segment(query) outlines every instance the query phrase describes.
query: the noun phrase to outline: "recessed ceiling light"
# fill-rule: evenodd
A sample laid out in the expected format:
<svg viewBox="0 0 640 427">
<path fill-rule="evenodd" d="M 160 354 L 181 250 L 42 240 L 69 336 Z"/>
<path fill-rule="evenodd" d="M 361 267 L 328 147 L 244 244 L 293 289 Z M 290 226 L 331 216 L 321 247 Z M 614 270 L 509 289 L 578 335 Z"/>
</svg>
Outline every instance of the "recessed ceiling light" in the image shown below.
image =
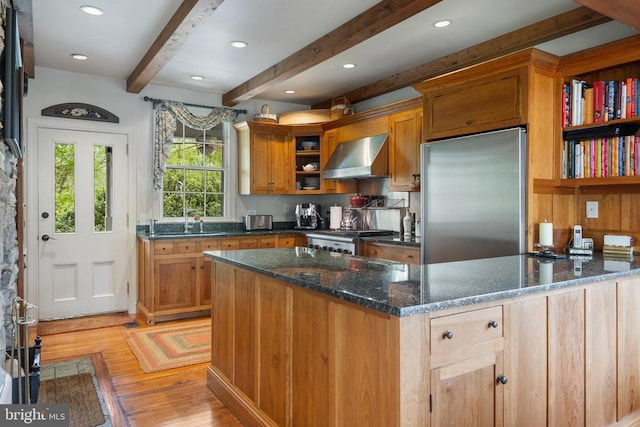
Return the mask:
<svg viewBox="0 0 640 427">
<path fill-rule="evenodd" d="M 230 42 L 230 45 L 236 48 L 244 48 L 248 46 L 248 43 L 243 41 L 234 41 Z"/>
<path fill-rule="evenodd" d="M 342 68 L 347 69 L 352 69 L 356 67 L 356 64 L 350 63 L 346 63 L 342 65 Z"/>
<path fill-rule="evenodd" d="M 103 10 L 97 7 L 90 5 L 84 5 L 79 8 L 84 12 L 90 15 L 99 16 L 104 14 Z"/>
<path fill-rule="evenodd" d="M 73 53 L 75 54 L 71 54 L 71 57 L 74 59 L 82 61 L 88 59 L 88 56 L 87 56 L 83 54 Z"/>
<path fill-rule="evenodd" d="M 452 21 L 453 20 L 446 19 L 442 19 L 444 20 L 440 20 L 433 23 L 434 27 L 439 28 L 447 27 L 447 26 L 451 25 Z"/>
<path fill-rule="evenodd" d="M 294 90 L 285 90 L 285 93 L 288 94 L 294 94 L 297 92 Z"/>
<path fill-rule="evenodd" d="M 190 78 L 193 80 L 200 81 L 204 80 L 204 77 L 199 75 L 192 75 Z"/>
</svg>

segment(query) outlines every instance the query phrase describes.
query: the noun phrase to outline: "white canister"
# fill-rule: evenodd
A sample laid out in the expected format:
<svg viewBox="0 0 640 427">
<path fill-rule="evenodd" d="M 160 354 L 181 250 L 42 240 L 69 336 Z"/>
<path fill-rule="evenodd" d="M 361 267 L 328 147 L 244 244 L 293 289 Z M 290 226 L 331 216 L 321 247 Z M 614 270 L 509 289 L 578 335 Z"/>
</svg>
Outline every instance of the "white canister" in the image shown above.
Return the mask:
<svg viewBox="0 0 640 427">
<path fill-rule="evenodd" d="M 331 206 L 330 209 L 330 223 L 329 228 L 335 230 L 340 229 L 340 225 L 343 215 L 342 208 L 343 207 L 335 205 L 337 206 Z"/>
</svg>

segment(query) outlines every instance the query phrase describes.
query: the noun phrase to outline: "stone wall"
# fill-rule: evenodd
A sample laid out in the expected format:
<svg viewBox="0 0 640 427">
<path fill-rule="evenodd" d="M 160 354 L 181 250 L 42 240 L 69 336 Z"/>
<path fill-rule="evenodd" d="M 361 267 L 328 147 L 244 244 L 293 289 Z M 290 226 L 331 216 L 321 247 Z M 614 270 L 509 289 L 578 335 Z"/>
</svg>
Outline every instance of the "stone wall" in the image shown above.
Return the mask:
<svg viewBox="0 0 640 427">
<path fill-rule="evenodd" d="M 12 314 L 12 303 L 17 294 L 18 262 L 20 256 L 18 248 L 16 220 L 16 208 L 17 158 L 0 142 L 0 254 L 2 254 L 2 261 L 0 275 L 0 324 L 2 328 L 0 332 L 0 349 L 5 349 L 10 343 L 13 335 Z M 8 0 L 0 0 L 0 18 L 1 22 L 0 35 L 0 50 L 4 56 L 4 48 L 6 16 L 5 11 Z M 1 134 L 0 141 L 3 140 L 4 134 Z M 0 98 L 0 110 L 3 104 Z M 0 81 L 0 91 L 2 88 L 2 81 Z"/>
</svg>

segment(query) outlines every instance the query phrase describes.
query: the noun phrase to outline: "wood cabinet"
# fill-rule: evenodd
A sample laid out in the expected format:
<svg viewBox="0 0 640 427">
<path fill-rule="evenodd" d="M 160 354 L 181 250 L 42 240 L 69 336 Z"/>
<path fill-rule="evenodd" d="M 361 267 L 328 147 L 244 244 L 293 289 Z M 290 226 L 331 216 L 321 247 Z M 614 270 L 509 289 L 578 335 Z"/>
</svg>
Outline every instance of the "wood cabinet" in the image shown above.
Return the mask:
<svg viewBox="0 0 640 427">
<path fill-rule="evenodd" d="M 429 404 L 428 391 L 421 382 L 428 377 L 427 353 L 415 341 L 429 336 L 425 315 L 401 319 L 363 308 L 259 274 L 216 261 L 214 265 L 213 310 L 217 315 L 212 317 L 212 364 L 208 370 L 208 385 L 245 425 L 295 425 L 318 426 L 357 425 L 428 425 Z M 400 358 L 413 366 L 411 374 L 400 372 Z M 403 379 L 402 388 L 398 379 Z"/>
<path fill-rule="evenodd" d="M 429 426 L 470 425 L 493 426 L 584 426 L 633 425 L 640 421 L 640 340 L 636 331 L 640 318 L 640 276 L 597 282 L 504 300 L 499 304 L 488 302 L 405 317 L 387 315 L 216 260 L 213 270 L 214 307 L 212 361 L 208 371 L 208 385 L 246 425 L 342 425 Z"/>
<path fill-rule="evenodd" d="M 156 323 L 154 322 L 211 314 L 211 278 L 212 260 L 203 256 L 203 251 L 291 247 L 304 243 L 299 234 L 284 234 L 279 235 L 156 240 L 138 239 L 138 299 L 137 308 L 149 326 Z"/>
<path fill-rule="evenodd" d="M 202 251 L 220 249 L 218 241 L 213 239 L 155 240 L 149 240 L 138 238 L 138 269 L 144 273 L 139 275 L 138 286 L 138 300 L 137 307 L 139 312 L 149 325 L 153 324 L 157 321 L 202 315 L 210 313 L 211 294 L 210 289 L 210 278 L 211 262 L 203 257 Z"/>
<path fill-rule="evenodd" d="M 423 119 L 422 108 L 421 108 L 390 115 L 389 120 L 389 189 L 392 191 L 419 191 L 420 187 L 418 183 L 418 179 L 420 174 L 420 145 L 422 141 L 422 123 Z"/>
<path fill-rule="evenodd" d="M 457 134 L 471 133 L 502 128 L 526 123 L 527 106 L 526 99 L 527 67 L 520 67 L 515 69 L 499 71 L 492 75 L 487 75 L 464 81 L 457 78 L 439 78 L 435 86 L 428 89 L 425 100 L 426 138 L 431 139 L 440 138 Z"/>
<path fill-rule="evenodd" d="M 411 264 L 421 264 L 420 251 L 420 247 L 414 247 L 395 244 L 364 241 L 363 244 L 363 256 L 394 261 Z"/>
<path fill-rule="evenodd" d="M 463 425 L 502 426 L 504 417 L 504 389 L 508 379 L 504 372 L 503 352 L 504 346 L 502 305 L 430 319 L 431 339 L 431 397 L 432 407 L 431 420 L 433 426 L 450 425 Z"/>
<path fill-rule="evenodd" d="M 290 127 L 273 125 L 259 122 L 242 122 L 233 125 L 238 132 L 238 147 L 239 194 L 287 194 L 292 192 L 293 150 Z"/>
<path fill-rule="evenodd" d="M 584 82 L 585 86 L 573 93 L 581 92 L 577 98 L 582 103 L 584 89 L 591 87 L 591 102 L 585 102 L 585 108 L 591 110 L 590 114 L 579 114 L 578 125 L 572 125 L 571 117 L 574 113 L 570 106 L 572 95 L 567 99 L 569 120 L 556 136 L 557 143 L 556 147 L 557 159 L 556 167 L 559 185 L 570 187 L 586 187 L 590 186 L 640 184 L 640 171 L 634 169 L 633 156 L 628 157 L 627 150 L 635 151 L 639 142 L 633 136 L 638 136 L 637 130 L 640 126 L 640 111 L 626 111 L 624 107 L 620 108 L 620 94 L 624 89 L 627 94 L 631 89 L 628 79 L 640 79 L 640 35 L 628 38 L 564 56 L 559 63 L 557 88 L 558 94 L 558 111 L 563 112 L 565 100 L 563 84 L 571 85 L 573 81 Z M 609 115 L 596 106 L 596 93 L 601 90 L 596 88 L 598 81 L 612 84 L 615 88 L 612 95 L 612 115 L 599 123 L 597 116 Z M 618 141 L 622 135 L 631 135 L 627 140 Z M 618 151 L 620 155 L 619 162 L 611 162 L 612 157 L 618 158 Z M 620 112 L 624 112 L 625 118 L 620 118 Z M 628 97 L 628 105 L 631 106 L 631 97 Z M 622 88 L 621 82 L 625 82 L 625 89 Z M 590 109 L 586 104 L 595 106 Z M 589 118 L 583 123 L 584 116 Z M 606 93 L 610 93 L 609 89 L 605 89 Z"/>
</svg>

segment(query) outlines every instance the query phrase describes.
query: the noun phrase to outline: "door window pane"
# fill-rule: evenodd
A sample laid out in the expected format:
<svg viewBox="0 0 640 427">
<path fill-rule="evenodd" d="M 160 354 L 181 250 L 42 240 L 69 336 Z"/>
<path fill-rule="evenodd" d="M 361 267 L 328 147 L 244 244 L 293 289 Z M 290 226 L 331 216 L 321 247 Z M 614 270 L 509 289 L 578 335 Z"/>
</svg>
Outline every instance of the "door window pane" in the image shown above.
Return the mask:
<svg viewBox="0 0 640 427">
<path fill-rule="evenodd" d="M 55 191 L 55 233 L 74 233 L 76 228 L 75 219 L 76 210 L 75 207 L 75 144 L 64 144 L 56 143 L 54 147 Z"/>
<path fill-rule="evenodd" d="M 113 202 L 112 187 L 112 147 L 96 145 L 94 148 L 94 231 L 98 232 L 113 231 L 113 220 L 112 215 L 113 211 L 112 200 Z"/>
</svg>

